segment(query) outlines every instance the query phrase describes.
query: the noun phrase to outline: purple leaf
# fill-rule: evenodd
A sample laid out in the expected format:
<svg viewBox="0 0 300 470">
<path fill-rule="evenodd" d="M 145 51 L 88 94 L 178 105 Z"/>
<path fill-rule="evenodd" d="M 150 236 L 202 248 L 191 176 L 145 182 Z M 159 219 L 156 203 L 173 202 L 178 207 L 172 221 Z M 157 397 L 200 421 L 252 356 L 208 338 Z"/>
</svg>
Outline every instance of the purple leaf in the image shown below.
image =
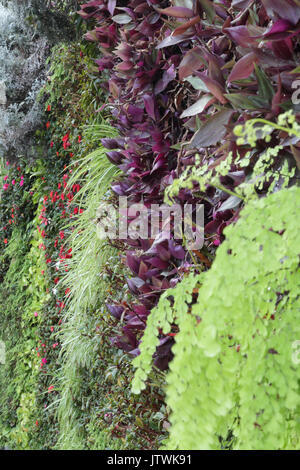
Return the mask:
<svg viewBox="0 0 300 470">
<path fill-rule="evenodd" d="M 261 1 L 265 8 L 267 13 L 271 18 L 275 19 L 279 18 L 290 21 L 292 24 L 296 25 L 300 18 L 300 6 L 296 4 L 293 0 L 261 0 Z"/>
<path fill-rule="evenodd" d="M 144 286 L 145 282 L 141 279 L 137 277 L 135 277 L 133 278 L 127 279 L 127 283 L 131 291 L 135 294 L 139 294 L 139 289 Z"/>
<path fill-rule="evenodd" d="M 227 100 L 224 95 L 224 89 L 222 85 L 215 80 L 204 74 L 199 72 L 198 75 L 212 94 L 219 100 L 221 104 L 226 104 Z"/>
<path fill-rule="evenodd" d="M 169 47 L 187 40 L 187 39 L 191 38 L 192 34 L 185 33 L 187 34 L 178 35 L 176 36 L 170 35 L 168 36 L 163 40 L 156 46 L 156 49 L 161 49 L 167 47 Z"/>
<path fill-rule="evenodd" d="M 234 66 L 230 75 L 228 78 L 228 82 L 230 82 L 243 79 L 248 78 L 254 70 L 254 65 L 257 60 L 255 53 L 251 52 L 245 56 L 240 59 Z"/>
<path fill-rule="evenodd" d="M 107 309 L 108 309 L 111 314 L 112 315 L 119 320 L 120 320 L 121 317 L 124 311 L 124 307 L 118 306 L 119 305 L 110 304 L 106 304 Z"/>
<path fill-rule="evenodd" d="M 138 262 L 136 257 L 132 254 L 134 252 L 129 252 L 129 250 L 126 254 L 126 258 L 127 264 L 130 269 L 133 273 L 138 274 L 139 270 L 139 262 Z"/>
<path fill-rule="evenodd" d="M 116 139 L 107 138 L 103 138 L 102 140 L 101 138 L 101 142 L 104 147 L 111 150 L 116 149 L 119 147 Z"/>
<path fill-rule="evenodd" d="M 183 7 L 177 6 L 173 6 L 175 7 L 170 7 L 163 9 L 159 9 L 158 11 L 162 14 L 178 18 L 192 18 L 194 15 L 193 11 L 191 9 Z"/>
<path fill-rule="evenodd" d="M 148 260 L 152 265 L 153 266 L 160 269 L 164 270 L 168 268 L 169 264 L 165 261 L 158 257 L 153 257 Z"/>
<path fill-rule="evenodd" d="M 154 89 L 155 95 L 159 94 L 167 88 L 168 84 L 176 78 L 176 71 L 173 63 L 163 74 L 163 75 L 162 79 L 157 82 Z"/>
<path fill-rule="evenodd" d="M 280 19 L 274 23 L 264 34 L 264 37 L 269 37 L 275 35 L 276 35 L 279 33 L 283 33 L 291 29 L 292 27 L 292 23 L 291 25 L 290 21 L 284 19 Z"/>
<path fill-rule="evenodd" d="M 114 12 L 116 5 L 116 0 L 109 0 L 108 3 L 107 8 L 110 14 L 113 15 L 114 13 Z"/>
<path fill-rule="evenodd" d="M 149 116 L 154 120 L 156 119 L 155 112 L 155 100 L 153 95 L 151 95 L 145 94 L 143 98 L 146 111 Z"/>
<path fill-rule="evenodd" d="M 157 252 L 159 256 L 163 261 L 167 261 L 169 260 L 171 256 L 170 252 L 161 245 L 157 245 Z"/>
<path fill-rule="evenodd" d="M 192 140 L 190 146 L 193 148 L 199 148 L 208 147 L 216 144 L 225 136 L 226 132 L 226 126 L 234 110 L 227 108 L 223 109 L 205 121 L 201 128 L 197 131 Z"/>
<path fill-rule="evenodd" d="M 247 26 L 235 26 L 233 27 L 229 27 L 224 29 L 224 32 L 229 35 L 234 42 L 243 47 L 248 48 L 252 46 L 250 45 L 257 45 L 257 40 L 253 37 L 251 36 Z"/>
<path fill-rule="evenodd" d="M 176 245 L 173 240 L 169 240 L 169 249 L 173 257 L 177 258 L 178 259 L 183 260 L 185 257 L 186 252 L 185 251 L 183 247 L 179 245 Z"/>
<path fill-rule="evenodd" d="M 182 80 L 187 77 L 188 77 L 198 70 L 203 67 L 204 63 L 203 53 L 201 48 L 197 46 L 192 49 L 188 52 L 186 53 L 179 66 L 179 79 Z"/>
<path fill-rule="evenodd" d="M 117 165 L 121 163 L 122 159 L 124 158 L 122 154 L 119 152 L 115 151 L 111 151 L 106 153 L 107 157 L 111 162 L 112 163 Z"/>
</svg>

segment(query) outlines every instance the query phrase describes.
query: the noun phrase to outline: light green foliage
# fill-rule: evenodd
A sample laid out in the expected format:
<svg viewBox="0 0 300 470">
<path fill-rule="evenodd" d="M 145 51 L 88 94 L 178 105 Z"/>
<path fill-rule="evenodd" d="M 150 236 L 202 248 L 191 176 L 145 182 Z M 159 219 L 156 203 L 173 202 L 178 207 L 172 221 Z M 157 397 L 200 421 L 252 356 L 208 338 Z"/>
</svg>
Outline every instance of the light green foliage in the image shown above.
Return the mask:
<svg viewBox="0 0 300 470">
<path fill-rule="evenodd" d="M 85 429 L 79 421 L 84 408 L 88 406 L 88 397 L 81 397 L 81 389 L 83 385 L 84 375 L 83 370 L 90 370 L 96 360 L 98 339 L 94 332 L 96 319 L 95 314 L 99 300 L 106 298 L 108 285 L 103 273 L 103 268 L 107 262 L 112 262 L 116 250 L 109 245 L 106 240 L 101 240 L 97 237 L 96 214 L 100 203 L 106 195 L 112 181 L 118 173 L 118 168 L 114 166 L 107 160 L 104 148 L 100 146 L 97 150 L 75 162 L 75 169 L 69 182 L 70 188 L 75 183 L 81 182 L 82 187 L 75 197 L 74 201 L 83 211 L 76 222 L 72 221 L 72 232 L 68 243 L 72 248 L 72 257 L 69 261 L 68 272 L 64 280 L 65 288 L 71 288 L 71 293 L 67 305 L 62 334 L 63 363 L 59 376 L 59 386 L 61 390 L 61 396 L 58 409 L 58 415 L 60 426 L 60 435 L 57 447 L 61 449 L 81 449 L 86 447 Z M 112 137 L 116 135 L 116 131 L 108 125 L 103 124 L 95 126 L 89 126 L 85 129 L 84 138 L 90 137 L 95 142 L 99 142 L 102 137 Z M 74 402 L 74 397 L 78 397 L 82 402 L 82 411 L 77 408 Z"/>
<path fill-rule="evenodd" d="M 98 78 L 98 70 L 93 59 L 96 53 L 93 44 L 75 43 L 69 44 L 60 44 L 54 47 L 48 61 L 50 65 L 48 71 L 50 78 L 48 82 L 42 90 L 41 95 L 47 97 L 46 106 L 51 105 L 56 116 L 56 126 L 61 125 L 64 130 L 78 128 L 95 122 L 99 123 L 102 119 L 103 113 L 96 113 L 105 99 L 102 84 L 103 78 Z M 91 134 L 91 145 L 95 140 Z"/>
<path fill-rule="evenodd" d="M 17 411 L 17 426 L 11 430 L 8 434 L 9 435 L 10 443 L 14 443 L 18 449 L 30 449 L 29 440 L 30 442 L 30 430 L 32 433 L 33 427 L 33 421 L 34 419 L 33 412 L 36 411 L 35 395 L 34 391 L 33 393 L 28 392 L 26 393 L 22 393 L 20 400 L 20 405 Z"/>
<path fill-rule="evenodd" d="M 37 231 L 33 231 L 28 224 L 26 235 L 16 227 L 13 232 L 5 253 L 11 261 L 0 291 L 2 302 L 0 310 L 0 323 L 1 339 L 5 340 L 6 350 L 6 364 L 0 368 L 0 385 L 1 389 L 0 410 L 0 444 L 8 443 L 13 449 L 31 449 L 33 444 L 31 440 L 36 430 L 36 384 L 39 372 L 39 361 L 35 349 L 37 345 L 37 330 L 40 319 L 39 314 L 49 296 L 46 291 L 45 279 L 41 272 L 45 267 L 45 260 L 38 246 L 42 239 Z M 33 316 L 35 311 L 39 313 L 37 317 Z"/>
<path fill-rule="evenodd" d="M 295 117 L 291 111 L 290 111 L 279 116 L 277 124 L 261 119 L 254 119 L 247 121 L 244 126 L 240 125 L 236 126 L 235 133 L 238 137 L 237 142 L 238 145 L 249 145 L 254 149 L 247 152 L 245 156 L 238 155 L 234 160 L 231 151 L 228 155 L 216 168 L 212 168 L 209 163 L 201 162 L 198 155 L 196 163 L 192 168 L 188 167 L 176 181 L 166 189 L 165 196 L 166 202 L 171 202 L 173 197 L 176 196 L 181 188 L 193 188 L 195 183 L 199 183 L 200 191 L 205 192 L 207 186 L 209 185 L 226 192 L 231 195 L 230 205 L 239 200 L 248 200 L 253 197 L 257 197 L 257 191 L 262 190 L 265 184 L 269 183 L 268 193 L 272 193 L 279 188 L 283 188 L 288 187 L 290 181 L 295 175 L 295 167 L 290 168 L 287 158 L 282 159 L 280 167 L 274 172 L 274 163 L 280 152 L 284 148 L 282 144 L 271 147 L 269 145 L 272 134 L 275 130 L 285 132 L 290 136 L 300 138 L 300 127 L 297 123 Z M 257 159 L 250 176 L 232 191 L 223 186 L 220 182 L 220 177 L 225 176 L 229 173 L 233 164 L 241 169 L 249 167 L 251 160 L 255 155 Z M 264 151 L 258 154 L 256 144 L 258 140 L 265 140 L 266 144 Z"/>
<path fill-rule="evenodd" d="M 110 450 L 143 448 L 149 445 L 147 428 L 153 437 L 160 436 L 160 416 L 155 400 L 145 393 L 142 397 L 137 397 L 131 393 L 130 389 L 133 372 L 130 359 L 123 352 L 112 347 L 109 338 L 115 334 L 116 322 L 107 311 L 105 304 L 111 297 L 115 300 L 128 300 L 126 284 L 118 250 L 97 236 L 97 210 L 101 202 L 111 198 L 110 184 L 119 174 L 118 168 L 110 164 L 105 155 L 105 150 L 101 147 L 85 157 L 83 152 L 80 160 L 73 162 L 73 170 L 69 185 L 80 182 L 82 187 L 74 199 L 74 203 L 83 210 L 77 220 L 73 220 L 68 228 L 72 230 L 67 244 L 72 247 L 72 257 L 69 261 L 67 274 L 63 280 L 63 289 L 70 288 L 70 294 L 65 307 L 60 337 L 62 349 L 59 361 L 61 365 L 55 381 L 55 389 L 59 391 L 59 401 L 52 406 L 57 408 L 59 431 L 56 449 L 77 449 Z M 93 142 L 99 144 L 101 137 L 116 137 L 116 131 L 106 124 L 85 127 L 83 134 L 83 142 Z"/>
<path fill-rule="evenodd" d="M 298 449 L 300 444 L 300 427 L 299 423 L 300 401 L 299 387 L 300 375 L 300 365 L 295 357 L 294 343 L 300 339 L 299 317 L 300 313 L 299 228 L 300 189 L 295 187 L 280 191 L 265 198 L 252 200 L 244 209 L 238 222 L 225 230 L 226 239 L 218 250 L 214 264 L 208 272 L 197 276 L 191 274 L 174 288 L 163 295 L 156 309 L 151 313 L 141 347 L 141 354 L 134 362 L 138 367 L 134 384 L 135 393 L 141 389 L 147 374 L 156 342 L 155 337 L 158 326 L 169 332 L 171 323 L 178 323 L 180 331 L 176 336 L 176 343 L 173 348 L 174 356 L 167 379 L 167 403 L 171 410 L 171 425 L 169 438 L 165 445 L 169 449 L 220 449 L 231 440 L 230 447 L 236 449 Z M 192 306 L 192 294 L 198 295 Z"/>
<path fill-rule="evenodd" d="M 140 347 L 141 354 L 132 361 L 137 370 L 134 379 L 132 389 L 134 393 L 138 393 L 145 388 L 145 381 L 151 371 L 152 365 L 152 357 L 155 352 L 156 348 L 159 344 L 159 328 L 165 334 L 170 333 L 172 324 L 176 323 L 180 328 L 184 328 L 190 318 L 194 321 L 193 317 L 187 317 L 189 305 L 192 301 L 192 293 L 198 282 L 198 277 L 189 276 L 182 279 L 176 288 L 172 290 L 168 290 L 161 295 L 159 305 L 152 310 L 147 322 L 147 326 Z M 168 300 L 171 294 L 173 297 L 173 292 L 176 292 L 173 306 Z"/>
</svg>

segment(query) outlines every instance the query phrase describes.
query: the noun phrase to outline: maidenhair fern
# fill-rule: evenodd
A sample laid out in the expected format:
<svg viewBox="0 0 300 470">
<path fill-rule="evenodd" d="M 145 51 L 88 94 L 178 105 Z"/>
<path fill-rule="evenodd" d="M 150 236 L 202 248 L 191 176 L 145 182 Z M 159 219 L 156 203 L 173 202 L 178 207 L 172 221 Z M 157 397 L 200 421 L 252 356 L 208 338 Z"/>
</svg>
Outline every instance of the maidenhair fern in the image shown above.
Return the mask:
<svg viewBox="0 0 300 470">
<path fill-rule="evenodd" d="M 147 322 L 147 326 L 140 348 L 141 353 L 133 362 L 137 368 L 132 389 L 134 393 L 138 393 L 145 388 L 145 381 L 151 371 L 152 365 L 152 357 L 159 343 L 159 331 L 166 335 L 170 333 L 172 324 L 175 323 L 182 328 L 193 317 L 187 317 L 192 298 L 193 289 L 195 288 L 200 278 L 199 276 L 189 276 L 182 279 L 182 280 L 175 289 L 165 291 L 160 298 L 158 306 L 152 310 Z M 169 299 L 170 295 L 174 301 L 170 303 Z"/>
<path fill-rule="evenodd" d="M 205 192 L 207 186 L 209 185 L 226 192 L 238 200 L 246 200 L 257 196 L 257 191 L 262 190 L 265 184 L 269 184 L 268 193 L 272 193 L 279 185 L 281 189 L 287 187 L 290 181 L 295 175 L 295 167 L 290 168 L 287 158 L 282 160 L 279 170 L 274 171 L 274 163 L 279 154 L 284 148 L 283 142 L 273 147 L 269 146 L 272 134 L 275 130 L 285 132 L 291 137 L 296 137 L 300 140 L 300 127 L 291 111 L 290 111 L 279 116 L 277 124 L 263 119 L 253 119 L 246 122 L 244 126 L 240 125 L 236 126 L 235 133 L 238 138 L 236 144 L 251 146 L 252 150 L 247 152 L 244 156 L 239 155 L 234 159 L 231 151 L 226 158 L 216 168 L 212 168 L 210 164 L 200 163 L 199 156 L 196 159 L 196 164 L 192 168 L 187 167 L 180 177 L 173 182 L 166 190 L 166 199 L 169 203 L 175 195 L 176 196 L 181 188 L 188 188 L 192 189 L 195 183 L 199 184 L 199 190 Z M 225 176 L 229 173 L 233 164 L 241 169 L 249 166 L 254 155 L 256 160 L 250 177 L 232 191 L 224 187 L 220 182 L 220 177 Z M 264 140 L 266 144 L 264 151 L 257 155 L 256 145 L 258 140 Z"/>
<path fill-rule="evenodd" d="M 167 378 L 167 403 L 171 410 L 171 425 L 169 438 L 165 445 L 169 449 L 221 449 L 230 436 L 232 449 L 300 449 L 300 365 L 296 359 L 294 346 L 300 338 L 300 309 L 299 232 L 300 188 L 293 187 L 271 194 L 264 198 L 251 200 L 243 210 L 237 223 L 225 229 L 226 239 L 218 250 L 214 264 L 208 272 L 195 276 L 191 274 L 174 288 L 165 292 L 156 308 L 151 312 L 140 348 L 141 354 L 135 360 L 136 372 L 133 391 L 140 391 L 148 374 L 160 327 L 166 333 L 170 332 L 171 324 L 178 323 L 179 329 L 173 349 L 174 356 Z"/>
</svg>

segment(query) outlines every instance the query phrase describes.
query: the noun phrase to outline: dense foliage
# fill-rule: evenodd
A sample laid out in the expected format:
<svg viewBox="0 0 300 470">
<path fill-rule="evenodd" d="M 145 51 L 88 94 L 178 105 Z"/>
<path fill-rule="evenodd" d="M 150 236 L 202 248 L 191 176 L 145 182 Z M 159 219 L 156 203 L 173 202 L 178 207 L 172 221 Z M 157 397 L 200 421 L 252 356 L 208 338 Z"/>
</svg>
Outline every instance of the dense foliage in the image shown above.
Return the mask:
<svg viewBox="0 0 300 470">
<path fill-rule="evenodd" d="M 201 202 L 205 205 L 205 247 L 191 256 L 181 243 L 164 239 L 162 231 L 155 240 L 126 240 L 127 264 L 133 274 L 127 284 L 137 301 L 127 306 L 110 306 L 111 312 L 123 319 L 121 334 L 113 342 L 135 356 L 147 317 L 164 290 L 175 285 L 183 272 L 196 262 L 200 271 L 210 266 L 216 248 L 223 240 L 223 229 L 236 218 L 241 207 L 241 199 L 235 196 L 235 189 L 247 181 L 253 172 L 253 167 L 264 154 L 265 142 L 258 139 L 257 146 L 242 167 L 238 161 L 238 155 L 244 156 L 249 149 L 248 142 L 240 144 L 233 132 L 234 127 L 254 117 L 274 119 L 283 111 L 292 107 L 291 99 L 294 92 L 293 83 L 300 74 L 297 68 L 298 46 L 297 25 L 300 13 L 297 2 L 288 2 L 288 9 L 266 1 L 227 1 L 219 3 L 208 0 L 163 2 L 134 0 L 126 3 L 97 0 L 82 5 L 80 13 L 83 18 L 95 22 L 95 26 L 85 37 L 98 44 L 101 57 L 96 62 L 102 75 L 108 74 L 107 86 L 110 96 L 108 107 L 112 114 L 113 124 L 119 132 L 120 139 L 106 139 L 102 142 L 110 150 L 107 155 L 124 172 L 124 177 L 111 186 L 116 194 L 128 197 L 130 202 L 142 202 L 148 206 L 154 203 L 163 204 L 166 189 L 178 176 L 206 167 L 213 173 L 220 163 L 229 162 L 217 185 L 212 186 L 209 181 L 201 188 L 190 177 L 190 186 L 181 189 L 175 201 L 181 204 Z M 270 167 L 270 171 L 280 170 L 286 158 L 292 167 L 296 166 L 297 147 L 291 147 L 285 133 L 272 134 L 272 146 L 281 145 L 278 158 Z M 155 364 L 165 370 L 171 357 L 172 338 L 161 335 Z M 263 195 L 267 189 L 267 184 L 258 190 Z"/>
<path fill-rule="evenodd" d="M 106 310 L 105 302 L 110 296 L 120 299 L 126 297 L 123 269 L 116 248 L 103 245 L 96 235 L 96 212 L 102 198 L 107 198 L 110 182 L 119 170 L 106 159 L 104 147 L 99 147 L 101 137 L 115 135 L 116 131 L 104 122 L 103 115 L 95 112 L 103 102 L 103 90 L 97 86 L 96 70 L 92 60 L 94 48 L 91 44 L 79 43 L 55 46 L 50 57 L 49 81 L 44 90 L 44 128 L 36 132 L 35 162 L 25 163 L 24 158 L 13 164 L 5 161 L 1 171 L 3 183 L 1 195 L 1 245 L 4 249 L 1 259 L 1 296 L 3 300 L 0 315 L 1 338 L 6 344 L 6 365 L 0 367 L 0 383 L 5 392 L 1 397 L 1 423 L 0 444 L 17 449 L 57 449 L 153 448 L 160 437 L 163 418 L 162 395 L 157 391 L 153 397 L 150 389 L 140 398 L 134 396 L 130 390 L 133 371 L 128 359 L 119 350 L 112 350 L 110 338 L 114 333 L 115 321 Z"/>
<path fill-rule="evenodd" d="M 299 202 L 300 138 L 299 106 L 300 0 L 128 0 L 55 1 L 25 0 L 1 1 L 0 12 L 0 103 L 1 175 L 0 240 L 0 330 L 7 349 L 6 365 L 0 367 L 0 388 L 5 390 L 0 399 L 0 445 L 20 449 L 154 449 L 160 447 L 171 449 L 299 449 L 299 250 L 297 239 Z M 204 245 L 191 249 L 184 237 L 176 237 L 174 216 L 160 219 L 158 235 L 132 238 L 129 233 L 116 240 L 99 239 L 99 211 L 107 202 L 117 209 L 119 196 L 127 196 L 127 204 L 144 203 L 150 228 L 152 204 L 168 209 L 171 204 L 193 204 L 193 235 L 202 229 L 195 226 L 196 205 L 204 204 Z M 129 226 L 139 219 L 128 210 L 124 215 Z M 172 239 L 167 238 L 164 228 L 170 222 Z"/>
<path fill-rule="evenodd" d="M 168 449 L 217 449 L 230 438 L 230 446 L 235 449 L 294 449 L 299 447 L 299 367 L 296 350 L 299 333 L 299 245 L 297 241 L 298 224 L 296 215 L 299 209 L 300 199 L 299 189 L 292 188 L 250 203 L 237 223 L 225 230 L 226 239 L 218 251 L 212 269 L 203 275 L 190 275 L 174 288 L 164 293 L 156 310 L 151 313 L 142 345 L 142 353 L 136 361 L 139 368 L 136 374 L 135 385 L 139 391 L 149 369 L 149 360 L 155 350 L 155 339 L 157 327 L 162 328 L 165 334 L 170 331 L 173 323 L 178 325 L 179 331 L 173 351 L 175 355 L 167 381 L 167 402 L 172 411 L 170 438 L 166 444 Z"/>
</svg>

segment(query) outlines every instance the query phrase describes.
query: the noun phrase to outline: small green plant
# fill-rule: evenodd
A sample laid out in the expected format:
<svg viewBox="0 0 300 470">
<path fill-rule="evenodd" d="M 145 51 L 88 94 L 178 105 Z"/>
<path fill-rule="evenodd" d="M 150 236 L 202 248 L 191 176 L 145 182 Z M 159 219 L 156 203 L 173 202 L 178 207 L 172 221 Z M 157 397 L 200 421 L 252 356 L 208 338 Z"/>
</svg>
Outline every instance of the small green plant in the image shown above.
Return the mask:
<svg viewBox="0 0 300 470">
<path fill-rule="evenodd" d="M 135 393 L 140 391 L 149 372 L 159 327 L 167 334 L 174 323 L 180 327 L 173 350 L 174 356 L 167 378 L 167 403 L 171 411 L 170 421 L 171 425 L 169 438 L 164 445 L 169 449 L 219 449 L 229 445 L 234 449 L 298 449 L 300 442 L 300 428 L 299 424 L 300 402 L 299 388 L 300 368 L 294 358 L 293 346 L 300 337 L 299 317 L 300 311 L 300 282 L 298 233 L 299 229 L 300 189 L 295 187 L 279 191 L 264 198 L 251 200 L 244 209 L 239 220 L 225 230 L 226 239 L 218 250 L 214 264 L 208 272 L 198 275 L 189 274 L 176 288 L 168 290 L 161 298 L 157 307 L 151 312 L 141 346 L 141 355 L 134 360 L 137 369 L 133 386 Z"/>
<path fill-rule="evenodd" d="M 0 384 L 2 392 L 0 403 L 0 421 L 1 425 L 0 438 L 1 444 L 6 444 L 15 449 L 29 449 L 34 447 L 33 441 L 37 427 L 36 423 L 37 409 L 36 402 L 40 360 L 38 358 L 36 351 L 38 326 L 40 322 L 40 312 L 45 304 L 49 299 L 49 294 L 47 294 L 45 280 L 41 273 L 45 266 L 45 260 L 38 246 L 41 242 L 41 238 L 37 231 L 33 231 L 30 223 L 28 223 L 26 236 L 20 227 L 14 227 L 11 237 L 7 246 L 5 254 L 10 260 L 0 291 L 2 302 L 0 310 L 0 326 L 6 346 L 6 364 L 0 368 Z"/>
<path fill-rule="evenodd" d="M 234 158 L 233 153 L 229 152 L 226 158 L 221 161 L 214 169 L 210 164 L 201 163 L 199 155 L 196 159 L 195 166 L 187 168 L 173 184 L 166 188 L 165 200 L 170 203 L 182 188 L 192 189 L 195 184 L 199 184 L 199 190 L 204 193 L 208 185 L 230 194 L 230 199 L 226 201 L 226 208 L 223 206 L 222 210 L 237 206 L 241 202 L 245 202 L 251 198 L 258 197 L 258 191 L 262 191 L 266 185 L 268 194 L 280 189 L 287 187 L 296 172 L 296 165 L 291 167 L 289 160 L 280 156 L 280 152 L 284 149 L 283 142 L 273 146 L 269 146 L 274 131 L 281 131 L 291 137 L 296 137 L 300 140 L 300 127 L 292 110 L 278 116 L 277 124 L 263 119 L 251 119 L 243 125 L 237 125 L 234 130 L 234 134 L 238 137 L 237 142 L 239 146 L 251 147 L 251 150 L 247 151 L 244 156 L 239 155 Z M 255 158 L 256 160 L 249 176 L 232 191 L 220 183 L 220 178 L 229 174 L 233 165 L 241 170 L 249 167 Z M 264 151 L 257 152 L 257 141 L 265 141 Z M 276 161 L 276 169 L 273 168 Z"/>
</svg>

